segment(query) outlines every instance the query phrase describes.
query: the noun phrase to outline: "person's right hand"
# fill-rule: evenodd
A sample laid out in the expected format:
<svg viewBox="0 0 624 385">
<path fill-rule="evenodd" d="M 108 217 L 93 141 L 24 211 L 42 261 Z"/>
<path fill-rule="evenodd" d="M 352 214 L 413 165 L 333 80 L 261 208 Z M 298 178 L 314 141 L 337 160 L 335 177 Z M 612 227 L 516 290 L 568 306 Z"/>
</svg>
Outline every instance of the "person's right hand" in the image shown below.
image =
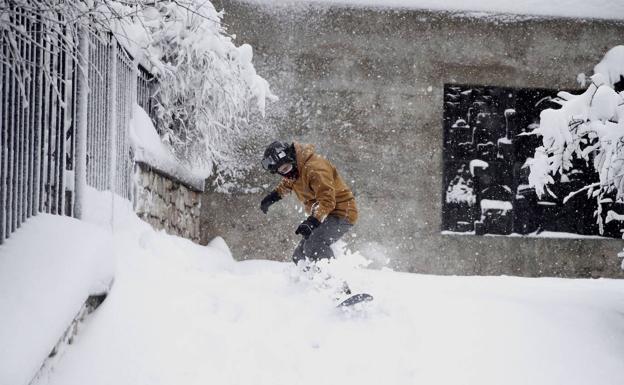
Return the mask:
<svg viewBox="0 0 624 385">
<path fill-rule="evenodd" d="M 273 191 L 270 193 L 262 199 L 260 206 L 260 208 L 264 214 L 267 214 L 269 207 L 273 204 L 280 200 L 281 198 L 277 191 Z"/>
</svg>

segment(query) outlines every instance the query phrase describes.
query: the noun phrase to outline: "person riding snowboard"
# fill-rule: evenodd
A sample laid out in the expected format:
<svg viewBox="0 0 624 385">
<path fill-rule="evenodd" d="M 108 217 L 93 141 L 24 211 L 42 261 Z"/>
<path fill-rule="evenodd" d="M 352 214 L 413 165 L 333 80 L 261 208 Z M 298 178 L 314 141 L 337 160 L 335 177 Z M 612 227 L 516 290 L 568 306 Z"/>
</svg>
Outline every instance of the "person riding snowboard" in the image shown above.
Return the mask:
<svg viewBox="0 0 624 385">
<path fill-rule="evenodd" d="M 295 264 L 306 259 L 313 262 L 326 258 L 331 260 L 334 256 L 330 246 L 350 230 L 357 220 L 358 212 L 353 194 L 332 163 L 320 155 L 315 153 L 314 145 L 294 143 L 290 144 L 276 141 L 270 144 L 265 150 L 262 161 L 263 168 L 273 174 L 277 173 L 283 177 L 278 186 L 261 201 L 260 208 L 266 215 L 270 206 L 280 200 L 292 191 L 303 204 L 306 212 L 309 216 L 297 228 L 295 233 L 304 237 L 295 249 L 292 258 Z"/>
</svg>

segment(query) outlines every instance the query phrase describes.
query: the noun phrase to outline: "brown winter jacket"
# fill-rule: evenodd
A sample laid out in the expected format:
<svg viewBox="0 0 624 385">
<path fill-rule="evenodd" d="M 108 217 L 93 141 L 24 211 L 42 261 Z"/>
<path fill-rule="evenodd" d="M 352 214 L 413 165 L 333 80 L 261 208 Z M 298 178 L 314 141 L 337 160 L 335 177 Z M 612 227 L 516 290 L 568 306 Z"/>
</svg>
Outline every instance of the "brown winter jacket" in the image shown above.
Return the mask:
<svg viewBox="0 0 624 385">
<path fill-rule="evenodd" d="M 333 164 L 320 155 L 315 154 L 313 145 L 300 144 L 295 142 L 296 160 L 299 175 L 296 180 L 284 178 L 275 189 L 281 198 L 294 191 L 298 199 L 304 204 L 306 213 L 315 217 L 321 222 L 329 215 L 347 219 L 352 224 L 356 223 L 358 216 L 358 212 L 353 194 L 339 174 Z"/>
</svg>

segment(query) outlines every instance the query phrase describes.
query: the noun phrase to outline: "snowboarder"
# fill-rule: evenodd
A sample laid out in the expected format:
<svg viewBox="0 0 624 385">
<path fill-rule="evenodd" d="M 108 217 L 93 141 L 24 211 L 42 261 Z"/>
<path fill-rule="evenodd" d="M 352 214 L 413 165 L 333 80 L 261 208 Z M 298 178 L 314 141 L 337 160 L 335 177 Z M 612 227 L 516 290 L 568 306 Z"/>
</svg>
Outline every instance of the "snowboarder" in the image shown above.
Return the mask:
<svg viewBox="0 0 624 385">
<path fill-rule="evenodd" d="M 266 214 L 270 206 L 280 200 L 292 191 L 303 204 L 306 212 L 309 216 L 296 229 L 295 234 L 304 236 L 294 251 L 292 259 L 296 264 L 304 260 L 314 262 L 325 258 L 330 259 L 334 257 L 330 246 L 350 230 L 357 220 L 358 212 L 353 194 L 332 163 L 320 155 L 315 153 L 313 145 L 296 143 L 284 143 L 276 141 L 272 143 L 266 148 L 262 161 L 263 168 L 273 174 L 277 173 L 283 177 L 278 186 L 261 201 L 260 208 Z"/>
</svg>

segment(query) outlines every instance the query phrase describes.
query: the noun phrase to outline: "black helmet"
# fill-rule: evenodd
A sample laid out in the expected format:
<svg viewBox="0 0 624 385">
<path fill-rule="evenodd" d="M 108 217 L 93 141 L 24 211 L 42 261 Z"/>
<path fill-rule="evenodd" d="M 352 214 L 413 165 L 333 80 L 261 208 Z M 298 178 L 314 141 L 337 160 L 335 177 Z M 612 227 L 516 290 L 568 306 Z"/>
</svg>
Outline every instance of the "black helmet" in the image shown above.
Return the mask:
<svg viewBox="0 0 624 385">
<path fill-rule="evenodd" d="M 283 142 L 276 141 L 272 143 L 265 149 L 262 161 L 262 167 L 266 170 L 272 173 L 276 173 L 279 167 L 286 163 L 290 163 L 294 166 L 296 166 L 295 152 L 292 144 L 290 144 Z"/>
</svg>

